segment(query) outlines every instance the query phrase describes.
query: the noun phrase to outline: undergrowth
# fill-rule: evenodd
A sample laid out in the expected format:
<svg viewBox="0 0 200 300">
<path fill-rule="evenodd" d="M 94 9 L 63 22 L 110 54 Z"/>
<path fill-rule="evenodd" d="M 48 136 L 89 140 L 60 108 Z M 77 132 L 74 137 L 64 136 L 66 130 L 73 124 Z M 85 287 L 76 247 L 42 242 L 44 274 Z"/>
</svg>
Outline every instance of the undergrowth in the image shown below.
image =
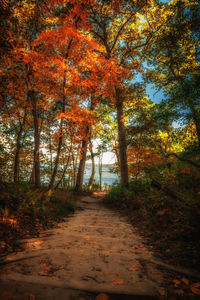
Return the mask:
<svg viewBox="0 0 200 300">
<path fill-rule="evenodd" d="M 196 194 L 196 197 L 192 197 L 192 193 L 190 193 L 191 197 L 188 196 L 188 191 L 183 195 L 182 199 L 176 199 L 169 196 L 164 192 L 153 187 L 150 180 L 139 179 L 139 180 L 131 181 L 128 188 L 123 187 L 119 185 L 114 186 L 106 197 L 105 202 L 110 205 L 114 206 L 128 214 L 132 223 L 140 228 L 140 232 L 147 236 L 150 240 L 155 249 L 160 251 L 162 258 L 163 257 L 172 263 L 176 263 L 184 266 L 199 269 L 200 267 L 199 255 L 200 249 L 199 233 L 200 223 L 200 203 L 199 195 Z"/>
<path fill-rule="evenodd" d="M 1 181 L 0 186 L 1 193 L 0 194 L 0 252 L 7 250 L 12 251 L 17 239 L 34 236 L 37 236 L 41 230 L 50 228 L 60 221 L 69 213 L 75 211 L 76 205 L 76 199 L 73 193 L 70 191 L 63 190 L 49 191 L 45 188 L 35 189 L 30 184 L 24 183 L 2 183 Z"/>
</svg>

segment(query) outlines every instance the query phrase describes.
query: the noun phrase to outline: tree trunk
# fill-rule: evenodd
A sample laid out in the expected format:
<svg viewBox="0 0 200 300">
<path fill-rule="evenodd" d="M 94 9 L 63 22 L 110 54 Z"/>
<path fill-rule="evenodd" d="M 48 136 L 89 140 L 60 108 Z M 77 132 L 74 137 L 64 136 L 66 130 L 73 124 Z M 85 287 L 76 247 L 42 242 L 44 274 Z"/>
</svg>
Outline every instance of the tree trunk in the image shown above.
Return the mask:
<svg viewBox="0 0 200 300">
<path fill-rule="evenodd" d="M 86 140 L 83 140 L 82 142 L 81 157 L 78 170 L 76 182 L 75 189 L 75 191 L 82 191 L 83 180 L 85 167 L 86 158 L 87 150 L 87 144 L 88 144 Z M 87 130 L 88 132 L 88 127 Z"/>
<path fill-rule="evenodd" d="M 187 99 L 189 100 L 187 102 L 192 114 L 192 116 L 196 129 L 197 136 L 198 140 L 198 144 L 200 148 L 200 121 L 198 113 L 196 109 L 195 108 L 194 104 L 193 104 L 191 99 Z"/>
<path fill-rule="evenodd" d="M 30 176 L 29 183 L 34 184 L 35 184 L 35 177 L 34 173 L 35 173 L 34 167 L 34 163 L 33 162 L 32 170 Z"/>
<path fill-rule="evenodd" d="M 99 167 L 98 165 L 99 169 L 99 177 L 100 191 L 102 190 L 102 163 L 103 153 L 100 153 L 99 158 Z"/>
<path fill-rule="evenodd" d="M 38 117 L 37 102 L 36 93 L 32 90 L 27 93 L 29 93 L 29 97 L 31 101 L 32 105 L 32 110 L 34 125 L 34 181 L 35 187 L 40 187 L 40 159 L 39 155 L 40 145 L 40 137 L 39 122 Z"/>
<path fill-rule="evenodd" d="M 67 161 L 64 167 L 64 169 L 61 177 L 57 184 L 56 183 L 55 190 L 59 187 L 59 186 L 61 183 L 63 179 L 69 164 L 70 158 L 70 154 L 67 159 Z"/>
<path fill-rule="evenodd" d="M 161 190 L 173 198 L 179 200 L 183 201 L 183 199 L 181 195 L 175 191 L 170 188 L 166 186 L 162 186 L 164 185 L 158 181 L 154 179 L 153 179 L 151 183 L 152 186 L 156 188 Z"/>
<path fill-rule="evenodd" d="M 59 162 L 60 154 L 62 146 L 63 140 L 62 132 L 63 126 L 63 118 L 61 118 L 60 123 L 60 129 L 59 127 L 60 134 L 58 144 L 56 157 L 53 171 L 51 178 L 50 184 L 49 185 L 48 190 L 52 189 L 54 184 L 57 172 Z"/>
<path fill-rule="evenodd" d="M 52 151 L 52 147 L 51 134 L 49 137 L 49 144 L 50 158 L 50 163 L 51 173 L 53 170 L 53 158 Z"/>
<path fill-rule="evenodd" d="M 128 186 L 128 171 L 127 154 L 126 135 L 124 121 L 123 102 L 123 101 L 120 96 L 120 90 L 117 88 L 115 88 L 116 94 L 116 105 L 117 113 L 118 129 L 119 149 L 120 169 L 121 184 L 124 186 Z"/>
<path fill-rule="evenodd" d="M 79 166 L 76 183 L 75 190 L 76 191 L 81 191 L 82 189 L 84 173 L 86 160 L 87 154 L 87 150 L 88 142 L 87 140 L 83 140 L 82 142 L 81 157 L 80 161 Z M 89 139 L 91 138 L 91 134 L 89 126 L 87 126 L 86 129 L 86 138 L 89 134 L 88 140 Z M 94 104 L 92 97 L 91 100 L 90 111 L 93 111 L 95 106 L 95 102 Z"/>
<path fill-rule="evenodd" d="M 58 144 L 56 157 L 55 162 L 54 168 L 53 171 L 51 178 L 51 180 L 49 185 L 48 190 L 52 189 L 54 184 L 57 172 L 60 156 L 60 154 L 63 142 L 63 122 L 65 121 L 61 117 L 59 130 L 60 134 Z M 62 113 L 64 113 L 65 109 L 65 92 L 66 78 L 64 73 L 63 86 L 63 96 L 62 109 Z"/>
<path fill-rule="evenodd" d="M 88 185 L 88 190 L 90 191 L 92 189 L 92 185 L 94 180 L 95 172 L 95 168 L 94 155 L 92 147 L 91 149 L 91 154 L 92 166 L 92 170 Z"/>
<path fill-rule="evenodd" d="M 26 111 L 25 109 L 23 120 L 21 124 L 20 122 L 20 126 L 19 131 L 17 135 L 16 148 L 14 164 L 14 182 L 20 181 L 19 180 L 19 157 L 21 146 L 21 138 L 23 130 L 26 120 Z"/>
</svg>

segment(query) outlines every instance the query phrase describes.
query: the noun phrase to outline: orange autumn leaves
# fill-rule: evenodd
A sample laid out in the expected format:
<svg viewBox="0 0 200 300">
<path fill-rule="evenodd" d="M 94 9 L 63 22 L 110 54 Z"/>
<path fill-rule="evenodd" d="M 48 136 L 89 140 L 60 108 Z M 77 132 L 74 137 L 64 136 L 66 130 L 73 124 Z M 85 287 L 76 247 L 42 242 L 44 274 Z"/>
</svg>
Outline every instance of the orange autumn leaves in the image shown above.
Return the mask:
<svg viewBox="0 0 200 300">
<path fill-rule="evenodd" d="M 129 170 L 129 174 L 133 176 L 137 176 L 141 174 L 143 172 L 144 168 L 149 166 L 150 164 L 154 163 L 161 162 L 161 160 L 160 156 L 153 152 L 152 150 L 139 147 L 133 147 L 133 146 L 128 149 L 128 153 Z"/>
<path fill-rule="evenodd" d="M 83 4 L 94 4 L 93 1 L 68 1 L 74 5 L 70 10 L 69 14 L 65 14 L 59 21 L 57 25 L 49 31 L 43 30 L 39 35 L 39 37 L 32 42 L 29 49 L 19 49 L 14 52 L 17 56 L 17 51 L 25 65 L 31 66 L 31 71 L 29 77 L 31 83 L 35 91 L 42 92 L 46 97 L 47 103 L 51 98 L 56 102 L 65 99 L 68 109 L 57 114 L 58 118 L 63 118 L 68 120 L 80 127 L 80 135 L 84 138 L 85 132 L 81 129 L 87 125 L 90 126 L 94 124 L 96 120 L 94 114 L 87 109 L 84 103 L 91 96 L 96 102 L 98 98 L 103 96 L 115 101 L 115 91 L 113 87 L 119 87 L 121 84 L 121 78 L 125 78 L 128 74 L 128 71 L 121 67 L 115 58 L 106 59 L 102 46 L 98 43 L 89 35 L 87 31 L 91 26 L 86 20 L 87 13 L 83 8 Z M 50 6 L 62 5 L 64 1 L 53 1 Z"/>
</svg>

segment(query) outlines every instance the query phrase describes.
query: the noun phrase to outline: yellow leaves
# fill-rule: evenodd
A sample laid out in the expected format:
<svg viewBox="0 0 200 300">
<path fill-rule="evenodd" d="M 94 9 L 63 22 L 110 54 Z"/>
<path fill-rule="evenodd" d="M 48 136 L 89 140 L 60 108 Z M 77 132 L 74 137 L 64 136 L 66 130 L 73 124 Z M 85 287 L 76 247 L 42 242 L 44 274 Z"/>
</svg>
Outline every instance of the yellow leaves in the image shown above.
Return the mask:
<svg viewBox="0 0 200 300">
<path fill-rule="evenodd" d="M 18 222 L 17 221 L 11 214 L 10 216 L 8 209 L 5 209 L 1 218 L 0 217 L 0 222 L 5 223 L 6 223 L 12 226 L 16 226 Z"/>
</svg>

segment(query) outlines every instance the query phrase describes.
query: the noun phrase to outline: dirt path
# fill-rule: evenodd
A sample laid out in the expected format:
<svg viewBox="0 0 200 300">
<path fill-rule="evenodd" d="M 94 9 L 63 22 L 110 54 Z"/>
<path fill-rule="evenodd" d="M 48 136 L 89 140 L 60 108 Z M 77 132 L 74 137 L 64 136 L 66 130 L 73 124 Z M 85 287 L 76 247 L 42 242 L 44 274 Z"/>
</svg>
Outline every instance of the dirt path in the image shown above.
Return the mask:
<svg viewBox="0 0 200 300">
<path fill-rule="evenodd" d="M 57 228 L 50 231 L 46 231 L 40 238 L 26 240 L 27 247 L 24 252 L 13 254 L 6 257 L 7 264 L 4 266 L 0 276 L 0 298 L 11 299 L 79 299 L 84 296 L 84 299 L 94 299 L 98 293 L 135 295 L 142 296 L 146 299 L 150 296 L 158 295 L 162 288 L 163 275 L 157 270 L 155 265 L 149 262 L 152 257 L 152 253 L 143 243 L 142 239 L 128 222 L 119 214 L 106 208 L 102 205 L 100 197 L 83 197 L 79 203 L 76 212 L 68 218 Z M 9 297 L 10 292 L 10 297 L 14 294 L 14 298 L 6 298 L 5 294 Z M 118 299 L 113 296 L 108 299 Z M 130 299 L 137 299 L 130 295 Z M 122 296 L 120 299 L 129 299 Z"/>
</svg>

